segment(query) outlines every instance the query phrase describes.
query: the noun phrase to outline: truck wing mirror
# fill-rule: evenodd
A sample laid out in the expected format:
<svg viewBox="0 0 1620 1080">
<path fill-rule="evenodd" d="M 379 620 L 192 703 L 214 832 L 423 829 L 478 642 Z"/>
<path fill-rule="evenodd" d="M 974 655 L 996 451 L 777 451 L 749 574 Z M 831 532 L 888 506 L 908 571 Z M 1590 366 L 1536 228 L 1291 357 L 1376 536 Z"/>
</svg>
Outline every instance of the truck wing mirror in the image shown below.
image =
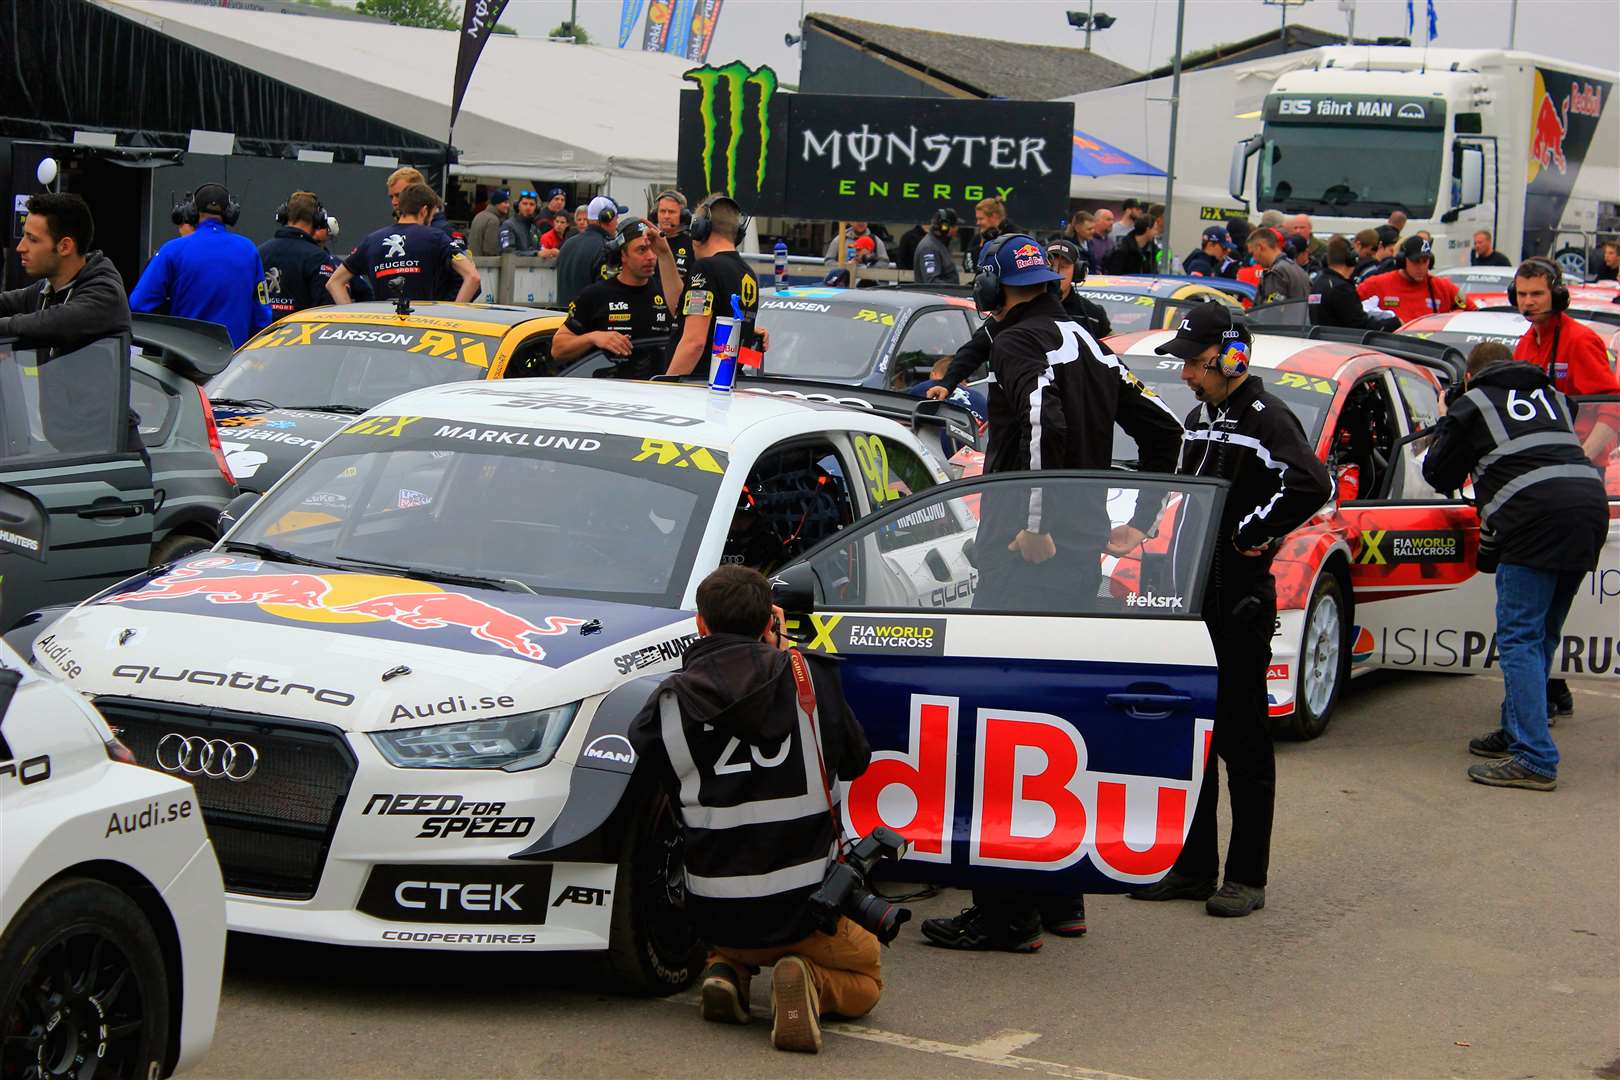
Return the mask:
<svg viewBox="0 0 1620 1080">
<path fill-rule="evenodd" d="M 1229 193 L 1239 201 L 1245 200 L 1246 175 L 1248 159 L 1258 152 L 1262 144 L 1262 138 L 1258 134 L 1239 141 L 1234 147 L 1231 160 L 1229 179 Z"/>
</svg>

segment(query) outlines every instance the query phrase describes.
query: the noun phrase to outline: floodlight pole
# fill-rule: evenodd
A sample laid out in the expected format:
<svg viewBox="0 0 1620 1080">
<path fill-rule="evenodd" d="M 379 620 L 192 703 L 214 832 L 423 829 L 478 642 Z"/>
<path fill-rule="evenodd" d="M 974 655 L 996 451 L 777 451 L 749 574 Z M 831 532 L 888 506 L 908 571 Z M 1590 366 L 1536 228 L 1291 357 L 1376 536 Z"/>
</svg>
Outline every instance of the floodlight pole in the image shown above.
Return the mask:
<svg viewBox="0 0 1620 1080">
<path fill-rule="evenodd" d="M 1162 235 L 1163 243 L 1162 250 L 1173 266 L 1174 255 L 1171 246 L 1171 233 L 1173 198 L 1176 169 L 1176 152 L 1180 94 L 1185 5 L 1185 0 L 1177 0 L 1176 38 L 1170 100 L 1171 108 L 1165 201 Z"/>
<path fill-rule="evenodd" d="M 1088 10 L 1085 43 L 1084 47 L 1088 52 L 1091 48 L 1091 41 L 1094 23 L 1094 6 L 1095 0 L 1088 0 Z"/>
</svg>

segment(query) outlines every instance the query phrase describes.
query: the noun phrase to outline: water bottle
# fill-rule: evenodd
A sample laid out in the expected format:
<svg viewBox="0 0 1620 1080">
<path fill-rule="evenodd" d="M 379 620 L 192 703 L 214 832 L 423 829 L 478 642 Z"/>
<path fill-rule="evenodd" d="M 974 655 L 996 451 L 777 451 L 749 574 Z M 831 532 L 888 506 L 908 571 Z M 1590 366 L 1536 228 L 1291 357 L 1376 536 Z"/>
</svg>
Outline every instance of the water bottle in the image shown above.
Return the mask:
<svg viewBox="0 0 1620 1080">
<path fill-rule="evenodd" d="M 774 246 L 774 268 L 776 292 L 780 295 L 788 289 L 788 247 L 783 239 L 778 238 Z"/>
<path fill-rule="evenodd" d="M 711 391 L 722 393 L 732 393 L 735 381 L 743 315 L 739 295 L 731 294 L 732 317 L 716 316 L 713 348 L 711 358 Z"/>
</svg>

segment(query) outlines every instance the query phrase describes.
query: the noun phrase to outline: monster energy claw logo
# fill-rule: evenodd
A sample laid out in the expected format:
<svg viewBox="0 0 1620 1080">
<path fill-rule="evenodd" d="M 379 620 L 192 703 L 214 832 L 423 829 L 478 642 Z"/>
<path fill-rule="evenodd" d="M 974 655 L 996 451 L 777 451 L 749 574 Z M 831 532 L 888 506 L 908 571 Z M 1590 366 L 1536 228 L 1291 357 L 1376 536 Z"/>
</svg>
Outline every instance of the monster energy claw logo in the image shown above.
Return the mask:
<svg viewBox="0 0 1620 1080">
<path fill-rule="evenodd" d="M 746 112 L 746 92 L 749 85 L 759 88 L 753 116 L 759 128 L 759 147 L 755 179 L 755 191 L 763 191 L 767 170 L 770 131 L 769 120 L 770 103 L 779 83 L 774 72 L 768 65 L 751 70 L 739 60 L 718 68 L 708 65 L 685 72 L 683 78 L 696 82 L 701 92 L 700 112 L 703 128 L 703 162 L 705 189 L 709 191 L 721 190 L 737 195 L 737 170 L 739 153 L 748 116 Z M 720 120 L 716 110 L 723 86 L 726 100 L 724 163 L 724 188 L 716 186 L 716 151 L 719 141 Z"/>
</svg>

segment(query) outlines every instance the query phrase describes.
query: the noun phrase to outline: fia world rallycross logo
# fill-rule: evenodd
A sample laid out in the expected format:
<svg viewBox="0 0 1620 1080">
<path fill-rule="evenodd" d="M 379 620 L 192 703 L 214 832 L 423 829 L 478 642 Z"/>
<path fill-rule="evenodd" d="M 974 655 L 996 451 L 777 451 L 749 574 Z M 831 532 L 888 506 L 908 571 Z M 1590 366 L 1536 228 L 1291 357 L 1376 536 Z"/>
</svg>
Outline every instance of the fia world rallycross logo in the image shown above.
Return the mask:
<svg viewBox="0 0 1620 1080">
<path fill-rule="evenodd" d="M 685 72 L 682 77 L 697 84 L 701 95 L 699 107 L 703 138 L 702 161 L 705 192 L 721 191 L 738 196 L 737 176 L 743 141 L 750 127 L 756 128 L 759 153 L 752 178 L 755 192 L 764 191 L 768 171 L 771 103 L 778 85 L 776 73 L 766 65 L 752 70 L 738 60 L 721 67 L 707 65 Z"/>
</svg>

